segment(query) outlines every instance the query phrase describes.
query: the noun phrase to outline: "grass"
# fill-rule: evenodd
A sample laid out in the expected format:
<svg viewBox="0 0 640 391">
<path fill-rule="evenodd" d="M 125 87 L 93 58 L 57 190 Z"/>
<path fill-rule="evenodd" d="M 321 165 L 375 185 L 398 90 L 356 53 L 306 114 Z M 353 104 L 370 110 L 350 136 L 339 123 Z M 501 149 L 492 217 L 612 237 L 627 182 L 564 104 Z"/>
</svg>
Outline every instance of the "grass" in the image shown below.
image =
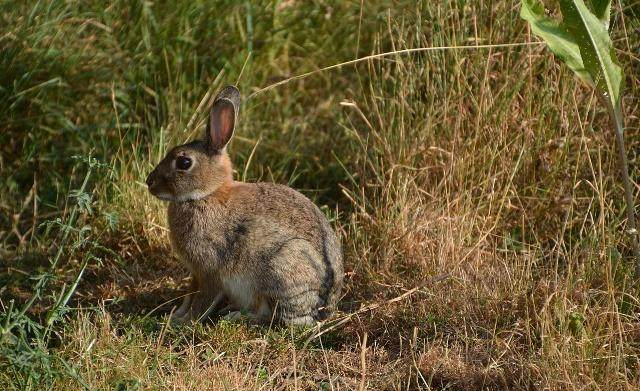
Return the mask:
<svg viewBox="0 0 640 391">
<path fill-rule="evenodd" d="M 255 2 L 174 0 L 166 2 L 0 2 L 0 147 L 0 323 L 5 331 L 0 342 L 0 389 L 255 389 L 632 390 L 640 387 L 640 293 L 633 279 L 630 243 L 624 238 L 624 211 L 611 129 L 594 97 L 539 44 L 466 50 L 449 49 L 388 56 L 320 72 L 262 91 L 264 87 L 295 76 L 368 55 L 420 47 L 524 43 L 535 41 L 518 15 L 519 3 L 387 1 Z M 318 330 L 295 330 L 215 320 L 177 328 L 167 326 L 167 315 L 186 287 L 186 272 L 170 250 L 163 205 L 147 193 L 143 179 L 168 148 L 200 134 L 204 114 L 196 109 L 204 97 L 228 83 L 237 84 L 246 96 L 231 153 L 239 179 L 287 183 L 320 204 L 341 234 L 346 257 L 346 290 L 338 314 Z M 624 105 L 631 177 L 638 181 L 640 90 L 638 75 L 639 21 L 637 4 L 615 5 L 613 25 L 614 42 L 627 77 Z"/>
</svg>

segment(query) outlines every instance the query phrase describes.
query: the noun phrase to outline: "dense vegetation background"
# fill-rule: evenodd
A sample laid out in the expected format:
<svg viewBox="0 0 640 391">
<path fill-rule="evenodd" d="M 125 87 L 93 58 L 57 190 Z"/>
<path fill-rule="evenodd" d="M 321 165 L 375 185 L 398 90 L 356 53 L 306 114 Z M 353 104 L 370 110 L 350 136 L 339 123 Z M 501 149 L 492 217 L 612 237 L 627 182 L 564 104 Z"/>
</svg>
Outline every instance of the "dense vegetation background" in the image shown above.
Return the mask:
<svg viewBox="0 0 640 391">
<path fill-rule="evenodd" d="M 53 1 L 0 1 L 0 325 L 0 389 L 391 389 L 497 389 L 628 390 L 640 388 L 640 295 L 633 278 L 629 244 L 623 239 L 624 212 L 609 121 L 590 91 L 579 84 L 541 44 L 462 50 L 451 47 L 536 42 L 519 16 L 519 1 L 201 1 Z M 320 204 L 341 234 L 346 256 L 346 290 L 339 313 L 319 330 L 294 330 L 213 320 L 203 325 L 167 327 L 166 316 L 186 288 L 186 273 L 170 251 L 163 204 L 148 194 L 143 179 L 169 147 L 201 135 L 208 96 L 226 84 L 237 84 L 246 97 L 231 151 L 237 179 L 272 181 L 292 185 Z M 612 27 L 617 54 L 627 74 L 624 104 L 632 178 L 638 183 L 640 139 L 640 8 L 637 2 L 614 3 Z M 368 55 L 407 48 L 447 46 L 449 49 L 390 56 L 322 72 L 263 91 L 266 86 L 299 74 Z"/>
</svg>

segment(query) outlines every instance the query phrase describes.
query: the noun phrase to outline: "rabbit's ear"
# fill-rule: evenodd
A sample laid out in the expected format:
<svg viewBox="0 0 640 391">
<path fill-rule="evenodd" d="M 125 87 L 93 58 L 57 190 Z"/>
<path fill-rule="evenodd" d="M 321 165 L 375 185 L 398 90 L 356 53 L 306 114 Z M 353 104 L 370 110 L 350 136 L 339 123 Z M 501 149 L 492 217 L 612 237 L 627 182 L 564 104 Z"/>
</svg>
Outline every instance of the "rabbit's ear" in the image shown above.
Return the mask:
<svg viewBox="0 0 640 391">
<path fill-rule="evenodd" d="M 240 99 L 240 94 L 238 89 L 233 86 L 227 86 L 221 91 L 215 99 L 211 109 L 209 119 L 207 123 L 206 138 L 209 148 L 212 152 L 224 149 L 232 137 L 239 107 Z"/>
</svg>

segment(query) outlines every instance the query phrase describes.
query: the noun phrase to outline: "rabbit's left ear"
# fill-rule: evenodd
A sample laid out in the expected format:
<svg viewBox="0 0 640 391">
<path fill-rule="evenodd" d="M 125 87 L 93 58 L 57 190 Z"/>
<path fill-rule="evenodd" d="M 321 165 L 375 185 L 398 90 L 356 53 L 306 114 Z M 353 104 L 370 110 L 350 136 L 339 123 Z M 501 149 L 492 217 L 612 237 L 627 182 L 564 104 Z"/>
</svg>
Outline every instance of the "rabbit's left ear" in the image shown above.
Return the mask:
<svg viewBox="0 0 640 391">
<path fill-rule="evenodd" d="M 240 91 L 234 86 L 227 86 L 217 95 L 211 109 L 209 119 L 207 123 L 206 138 L 209 149 L 212 152 L 223 150 L 232 138 L 240 102 Z"/>
</svg>

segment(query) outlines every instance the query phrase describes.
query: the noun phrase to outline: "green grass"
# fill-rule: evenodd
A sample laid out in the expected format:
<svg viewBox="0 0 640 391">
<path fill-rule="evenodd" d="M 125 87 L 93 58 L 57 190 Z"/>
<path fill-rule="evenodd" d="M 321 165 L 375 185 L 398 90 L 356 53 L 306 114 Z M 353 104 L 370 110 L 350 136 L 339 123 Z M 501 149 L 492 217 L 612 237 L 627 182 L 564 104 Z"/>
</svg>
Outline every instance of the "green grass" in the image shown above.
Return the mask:
<svg viewBox="0 0 640 391">
<path fill-rule="evenodd" d="M 0 341 L 0 389 L 359 389 L 505 389 L 630 390 L 640 388 L 640 294 L 632 276 L 631 250 L 623 232 L 625 216 L 610 123 L 592 95 L 540 45 L 463 50 L 451 49 L 390 56 L 324 71 L 262 91 L 278 81 L 371 54 L 420 47 L 521 43 L 536 41 L 518 15 L 519 3 L 381 1 L 261 2 L 175 0 L 166 2 L 0 2 L 0 219 L 0 323 L 6 332 Z M 237 84 L 246 98 L 230 150 L 238 179 L 287 183 L 320 204 L 341 234 L 346 257 L 346 291 L 338 313 L 315 339 L 313 330 L 291 330 L 212 320 L 202 325 L 167 327 L 166 316 L 186 287 L 186 272 L 170 250 L 163 205 L 147 193 L 144 178 L 168 148 L 200 135 L 204 112 L 196 110 L 204 97 L 227 84 Z M 615 6 L 612 22 L 614 41 L 627 76 L 624 104 L 632 179 L 638 180 L 640 85 L 637 71 L 640 21 L 637 5 Z"/>
</svg>

